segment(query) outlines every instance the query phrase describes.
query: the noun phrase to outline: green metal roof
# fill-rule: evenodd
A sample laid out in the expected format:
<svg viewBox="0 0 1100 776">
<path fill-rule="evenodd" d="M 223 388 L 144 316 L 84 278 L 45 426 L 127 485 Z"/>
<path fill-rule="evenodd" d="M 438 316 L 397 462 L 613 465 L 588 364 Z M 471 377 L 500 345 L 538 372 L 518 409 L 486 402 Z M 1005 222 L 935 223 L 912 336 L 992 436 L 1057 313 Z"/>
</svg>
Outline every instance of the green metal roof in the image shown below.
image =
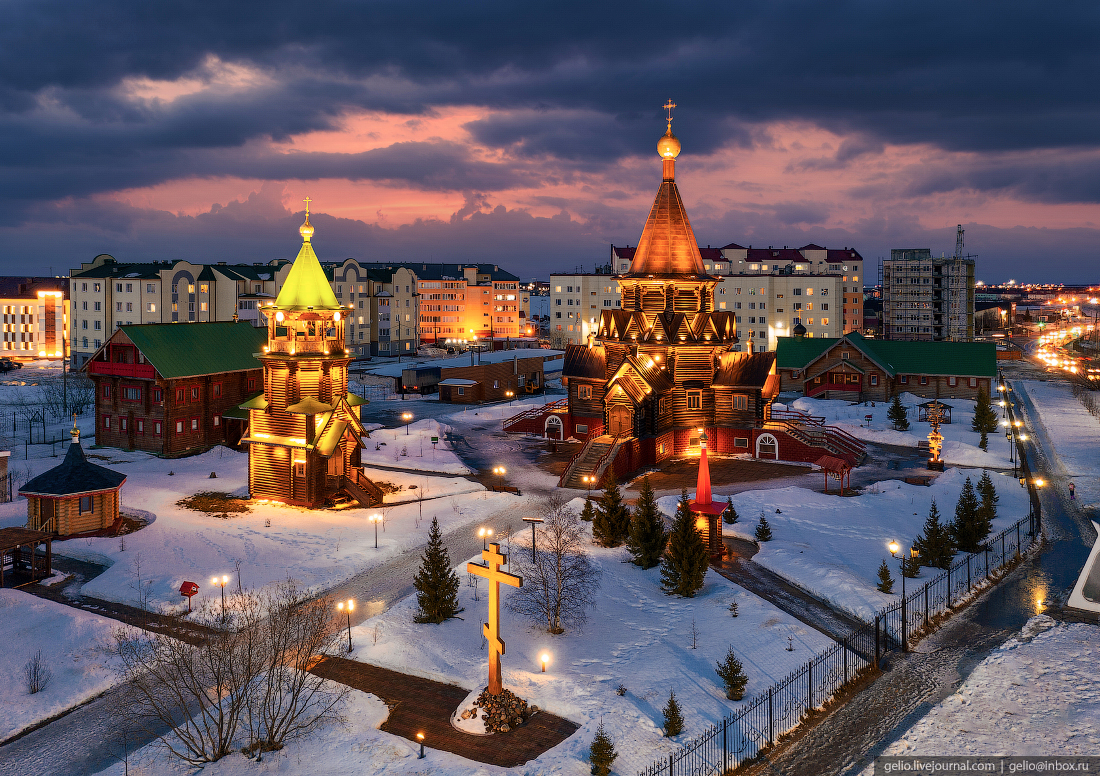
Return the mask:
<svg viewBox="0 0 1100 776">
<path fill-rule="evenodd" d="M 776 356 L 776 369 L 803 369 L 838 340 L 833 338 L 781 337 L 777 339 Z"/>
<path fill-rule="evenodd" d="M 302 228 L 303 244 L 276 300 L 275 307 L 282 310 L 304 311 L 310 309 L 315 311 L 324 310 L 340 310 L 341 306 L 335 296 L 328 278 L 313 249 L 310 240 L 314 229 L 309 223 L 308 218 Z"/>
<path fill-rule="evenodd" d="M 995 378 L 997 371 L 995 342 L 897 341 L 866 338 L 854 331 L 842 338 L 891 374 L 917 374 L 984 377 Z M 833 338 L 810 338 L 788 337 L 779 339 L 777 346 L 777 368 L 803 369 L 840 340 Z"/>
<path fill-rule="evenodd" d="M 169 379 L 262 368 L 256 356 L 267 342 L 267 328 L 256 328 L 246 322 L 212 322 L 204 323 L 149 324 L 119 327 L 162 377 Z"/>
</svg>

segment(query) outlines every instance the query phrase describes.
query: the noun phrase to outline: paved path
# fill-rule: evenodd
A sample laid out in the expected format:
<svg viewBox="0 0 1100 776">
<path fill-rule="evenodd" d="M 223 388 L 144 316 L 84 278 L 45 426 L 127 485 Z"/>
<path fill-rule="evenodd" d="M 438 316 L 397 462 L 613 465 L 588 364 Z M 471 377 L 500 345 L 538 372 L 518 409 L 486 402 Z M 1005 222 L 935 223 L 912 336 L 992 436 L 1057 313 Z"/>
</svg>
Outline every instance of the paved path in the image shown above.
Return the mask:
<svg viewBox="0 0 1100 776">
<path fill-rule="evenodd" d="M 837 641 L 843 640 L 846 635 L 864 624 L 854 617 L 834 609 L 825 603 L 789 583 L 781 577 L 750 560 L 758 548 L 751 542 L 725 536 L 724 542 L 729 552 L 719 565 L 711 565 L 715 571 L 756 595 L 768 601 L 783 611 Z"/>
<path fill-rule="evenodd" d="M 480 736 L 461 732 L 450 725 L 450 717 L 470 693 L 457 685 L 445 684 L 333 656 L 312 669 L 315 674 L 378 696 L 390 707 L 389 717 L 380 729 L 417 743 L 417 733 L 424 733 L 425 747 L 450 752 L 475 761 L 502 767 L 514 767 L 526 763 L 569 738 L 579 727 L 573 723 L 542 710 L 518 728 L 489 736 Z"/>
</svg>

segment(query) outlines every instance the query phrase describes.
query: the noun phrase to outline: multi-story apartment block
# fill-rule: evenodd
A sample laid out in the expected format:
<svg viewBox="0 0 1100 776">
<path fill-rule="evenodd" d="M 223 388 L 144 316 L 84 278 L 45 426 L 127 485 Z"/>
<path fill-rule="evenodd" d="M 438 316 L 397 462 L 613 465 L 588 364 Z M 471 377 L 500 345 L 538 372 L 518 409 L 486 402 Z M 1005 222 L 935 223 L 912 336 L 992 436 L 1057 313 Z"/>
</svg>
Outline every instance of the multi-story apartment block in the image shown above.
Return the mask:
<svg viewBox="0 0 1100 776">
<path fill-rule="evenodd" d="M 803 273 L 799 274 L 765 275 L 761 274 L 724 276 L 714 291 L 716 311 L 731 311 L 735 313 L 739 343 L 733 346 L 735 352 L 757 352 L 776 349 L 778 338 L 790 336 L 797 326 L 802 326 L 807 337 L 838 337 L 843 334 L 841 309 L 843 294 L 842 276 Z"/>
<path fill-rule="evenodd" d="M 352 308 L 346 320 L 345 341 L 347 348 L 360 355 L 384 356 L 414 355 L 420 344 L 420 298 L 417 275 L 407 267 L 398 265 L 368 265 L 349 259 L 342 264 L 325 266 L 337 298 L 342 304 Z"/>
<path fill-rule="evenodd" d="M 552 274 L 550 280 L 550 334 L 552 342 L 558 347 L 586 342 L 589 334 L 596 334 L 603 309 L 621 308 L 620 286 L 611 269 L 612 264 L 601 268 L 597 273 Z M 619 249 L 620 255 L 628 250 L 632 257 L 634 249 Z"/>
<path fill-rule="evenodd" d="M 892 249 L 890 259 L 882 261 L 883 326 L 885 338 L 893 340 L 956 341 L 971 341 L 974 335 L 975 260 L 968 257 L 932 257 L 930 249 Z"/>
<path fill-rule="evenodd" d="M 243 318 L 258 326 L 267 324 L 260 311 L 265 299 L 274 299 L 290 267 L 289 261 L 277 260 L 269 264 L 231 265 L 224 263 L 206 265 L 187 262 L 120 263 L 105 253 L 69 273 L 72 368 L 82 367 L 119 326 L 153 323 L 230 321 Z"/>
<path fill-rule="evenodd" d="M 68 339 L 68 309 L 65 301 L 68 295 L 68 281 L 63 278 L 35 277 L 0 277 L 0 307 L 3 324 L 0 356 L 21 359 L 39 358 L 60 359 L 67 355 L 66 346 Z"/>
</svg>

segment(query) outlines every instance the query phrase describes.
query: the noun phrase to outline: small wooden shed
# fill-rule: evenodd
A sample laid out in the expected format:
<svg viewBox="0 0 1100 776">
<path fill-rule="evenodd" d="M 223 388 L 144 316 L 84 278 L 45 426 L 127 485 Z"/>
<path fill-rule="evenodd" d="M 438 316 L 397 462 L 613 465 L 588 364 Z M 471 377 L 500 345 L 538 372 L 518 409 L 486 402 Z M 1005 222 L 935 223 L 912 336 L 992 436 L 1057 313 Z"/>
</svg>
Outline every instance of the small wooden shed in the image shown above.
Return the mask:
<svg viewBox="0 0 1100 776">
<path fill-rule="evenodd" d="M 44 532 L 15 527 L 0 528 L 0 588 L 7 586 L 21 586 L 51 576 L 52 572 L 52 553 L 51 536 Z M 38 548 L 44 544 L 45 549 L 44 555 L 38 552 Z"/>
<path fill-rule="evenodd" d="M 27 528 L 57 536 L 65 536 L 114 529 L 119 523 L 119 491 L 126 479 L 125 475 L 87 461 L 79 441 L 79 431 L 74 427 L 70 434 L 72 439 L 63 462 L 58 466 L 30 480 L 18 492 L 27 498 L 28 506 Z"/>
</svg>

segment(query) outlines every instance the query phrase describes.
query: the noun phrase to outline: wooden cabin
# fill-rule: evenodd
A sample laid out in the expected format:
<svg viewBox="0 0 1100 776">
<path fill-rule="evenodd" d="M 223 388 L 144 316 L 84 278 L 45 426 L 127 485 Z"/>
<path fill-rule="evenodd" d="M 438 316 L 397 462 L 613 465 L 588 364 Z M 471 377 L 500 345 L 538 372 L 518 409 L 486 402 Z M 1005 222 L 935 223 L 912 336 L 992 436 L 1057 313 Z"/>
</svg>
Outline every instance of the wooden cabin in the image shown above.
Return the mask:
<svg viewBox="0 0 1100 776">
<path fill-rule="evenodd" d="M 82 367 L 96 386 L 96 441 L 97 445 L 149 452 L 169 458 L 200 452 L 221 444 L 236 445 L 243 432 L 243 424 L 232 416 L 236 407 L 262 389 L 262 368 L 257 356 L 267 341 L 267 332 L 244 322 L 205 322 L 181 324 L 150 324 L 119 327 L 106 342 Z"/>
<path fill-rule="evenodd" d="M 27 482 L 18 492 L 27 499 L 28 520 L 26 528 L 55 536 L 63 536 L 117 530 L 121 525 L 119 507 L 120 489 L 126 479 L 125 475 L 87 461 L 79 441 L 79 431 L 74 427 L 70 434 L 72 439 L 62 463 Z"/>
</svg>

